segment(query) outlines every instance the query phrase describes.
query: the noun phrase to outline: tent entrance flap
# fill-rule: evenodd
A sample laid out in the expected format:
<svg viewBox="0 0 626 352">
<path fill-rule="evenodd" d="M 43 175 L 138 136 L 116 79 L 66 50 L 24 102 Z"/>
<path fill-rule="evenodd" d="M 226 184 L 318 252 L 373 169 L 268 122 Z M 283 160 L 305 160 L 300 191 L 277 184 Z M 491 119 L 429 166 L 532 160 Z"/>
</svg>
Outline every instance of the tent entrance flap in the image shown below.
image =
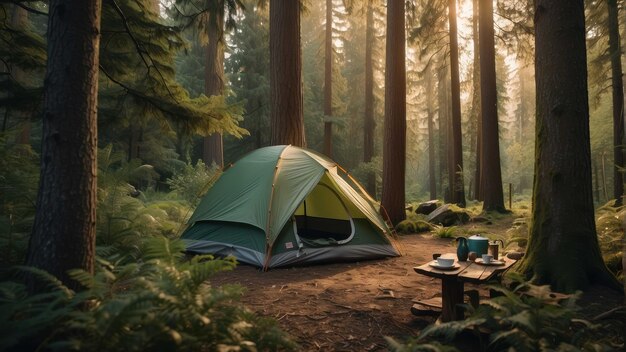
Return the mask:
<svg viewBox="0 0 626 352">
<path fill-rule="evenodd" d="M 341 199 L 337 192 L 327 185 L 320 182 L 306 198 L 296 211 L 293 218 L 295 222 L 294 231 L 298 239 L 309 246 L 313 246 L 338 245 L 347 243 L 353 238 L 355 231 L 354 223 L 351 215 L 348 209 Z"/>
</svg>

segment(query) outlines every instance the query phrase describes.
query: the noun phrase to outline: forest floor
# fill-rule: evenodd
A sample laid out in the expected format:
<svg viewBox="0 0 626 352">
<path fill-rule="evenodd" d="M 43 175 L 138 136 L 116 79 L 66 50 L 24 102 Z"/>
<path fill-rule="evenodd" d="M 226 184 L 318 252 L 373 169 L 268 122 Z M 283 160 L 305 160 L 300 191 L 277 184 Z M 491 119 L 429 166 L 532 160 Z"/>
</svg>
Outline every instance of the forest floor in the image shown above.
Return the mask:
<svg viewBox="0 0 626 352">
<path fill-rule="evenodd" d="M 383 337 L 389 336 L 401 341 L 418 335 L 419 331 L 435 321 L 436 317 L 416 317 L 410 311 L 413 298 L 425 299 L 441 295 L 441 280 L 414 273 L 413 267 L 430 261 L 433 253 L 456 252 L 455 243 L 450 239 L 436 239 L 429 233 L 400 236 L 399 241 L 403 253 L 401 257 L 362 262 L 321 265 L 280 269 L 263 272 L 252 266 L 240 265 L 234 271 L 221 273 L 214 278 L 213 284 L 239 284 L 247 289 L 242 302 L 250 309 L 263 316 L 275 318 L 282 329 L 288 332 L 304 351 L 372 351 L 387 350 L 388 345 Z M 588 316 L 594 316 L 621 304 L 623 296 L 604 289 L 590 290 L 590 295 L 582 298 Z M 493 233 L 504 233 L 511 225 L 516 216 L 505 216 L 490 225 L 479 225 Z M 475 226 L 471 222 L 458 228 L 460 234 Z M 488 294 L 484 288 L 480 288 L 482 298 Z"/>
</svg>

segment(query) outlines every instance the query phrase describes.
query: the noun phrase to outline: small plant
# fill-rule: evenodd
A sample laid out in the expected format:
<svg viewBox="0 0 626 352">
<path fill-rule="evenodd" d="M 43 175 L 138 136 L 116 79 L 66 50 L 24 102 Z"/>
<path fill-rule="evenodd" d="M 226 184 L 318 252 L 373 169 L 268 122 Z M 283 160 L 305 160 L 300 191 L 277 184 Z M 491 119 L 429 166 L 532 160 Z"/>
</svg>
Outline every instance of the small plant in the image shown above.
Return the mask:
<svg viewBox="0 0 626 352">
<path fill-rule="evenodd" d="M 221 174 L 220 169 L 214 164 L 209 167 L 199 160 L 196 165 L 186 164 L 182 171 L 174 176 L 168 179 L 167 183 L 173 191 L 189 203 L 193 207 L 197 206 L 202 196 L 215 182 Z"/>
<path fill-rule="evenodd" d="M 433 225 L 434 230 L 433 232 L 433 236 L 439 238 L 454 238 L 456 237 L 457 229 L 459 229 L 455 226 L 445 227 L 441 225 Z"/>
</svg>

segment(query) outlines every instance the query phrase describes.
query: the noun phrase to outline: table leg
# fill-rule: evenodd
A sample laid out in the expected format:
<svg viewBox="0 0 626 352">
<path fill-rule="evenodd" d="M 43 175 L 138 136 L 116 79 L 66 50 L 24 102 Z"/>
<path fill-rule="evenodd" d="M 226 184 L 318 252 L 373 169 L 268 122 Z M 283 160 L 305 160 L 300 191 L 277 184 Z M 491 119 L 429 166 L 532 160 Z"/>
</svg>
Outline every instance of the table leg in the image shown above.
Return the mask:
<svg viewBox="0 0 626 352">
<path fill-rule="evenodd" d="M 441 321 L 444 322 L 455 320 L 463 320 L 463 313 L 462 309 L 457 309 L 457 304 L 462 304 L 463 300 L 464 284 L 455 277 L 442 278 L 442 308 Z"/>
</svg>

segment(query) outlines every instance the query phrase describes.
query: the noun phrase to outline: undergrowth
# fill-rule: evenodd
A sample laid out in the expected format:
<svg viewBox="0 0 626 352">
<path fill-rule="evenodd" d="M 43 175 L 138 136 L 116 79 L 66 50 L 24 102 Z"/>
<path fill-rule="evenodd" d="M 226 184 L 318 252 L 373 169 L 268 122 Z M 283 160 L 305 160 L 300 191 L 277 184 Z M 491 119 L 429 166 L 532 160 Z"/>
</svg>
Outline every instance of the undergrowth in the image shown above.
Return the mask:
<svg viewBox="0 0 626 352">
<path fill-rule="evenodd" d="M 215 259 L 210 256 L 196 256 L 188 260 L 183 256 L 184 246 L 178 238 L 200 193 L 210 187 L 219 174 L 215 169 L 208 169 L 202 164 L 188 165 L 167 181 L 174 192 L 164 193 L 140 185 L 156 185 L 157 174 L 151 166 L 135 161 L 128 162 L 123 154 L 114 152 L 110 146 L 99 151 L 96 251 L 96 273 L 92 274 L 74 270 L 70 276 L 82 285 L 82 290 L 74 291 L 46 272 L 35 268 L 19 266 L 24 260 L 33 219 L 38 173 L 37 156 L 29 149 L 6 144 L 6 136 L 0 135 L 0 245 L 2 251 L 0 271 L 0 351 L 59 350 L 87 350 L 166 351 L 170 350 L 243 351 L 293 350 L 297 347 L 278 327 L 274 320 L 260 317 L 244 308 L 240 301 L 244 290 L 239 286 L 229 285 L 218 287 L 211 285 L 211 277 L 217 272 L 234 269 L 235 258 Z M 39 278 L 44 289 L 31 294 L 23 282 L 25 274 Z"/>
<path fill-rule="evenodd" d="M 387 338 L 392 351 L 459 351 L 459 343 L 464 346 L 471 343 L 479 351 L 577 351 L 581 350 L 610 351 L 623 347 L 623 336 L 621 341 L 615 341 L 614 337 L 598 335 L 604 328 L 602 324 L 593 323 L 580 317 L 576 303 L 579 294 L 565 295 L 552 292 L 548 286 L 539 286 L 523 281 L 520 276 L 512 274 L 513 284 L 511 289 L 500 286 L 491 286 L 500 296 L 484 301 L 475 309 L 465 304 L 465 308 L 470 315 L 464 320 L 431 325 L 424 329 L 418 337 L 402 343 L 391 338 Z M 461 336 L 464 341 L 458 340 Z"/>
<path fill-rule="evenodd" d="M 36 275 L 47 287 L 46 291 L 30 294 L 20 279 L 6 280 L 0 283 L 0 350 L 89 350 L 164 351 L 171 350 L 246 351 L 291 349 L 295 346 L 278 328 L 274 321 L 258 317 L 244 308 L 238 303 L 243 291 L 239 286 L 212 287 L 209 280 L 215 273 L 235 268 L 234 258 L 214 259 L 210 256 L 196 256 L 188 261 L 183 260 L 184 245 L 179 241 L 171 241 L 164 237 L 154 237 L 144 243 L 142 259 L 135 263 L 120 264 L 101 259 L 97 263 L 96 275 L 76 270 L 70 275 L 83 286 L 85 290 L 74 292 L 44 271 L 19 266 L 12 270 L 13 275 L 25 270 Z"/>
</svg>

